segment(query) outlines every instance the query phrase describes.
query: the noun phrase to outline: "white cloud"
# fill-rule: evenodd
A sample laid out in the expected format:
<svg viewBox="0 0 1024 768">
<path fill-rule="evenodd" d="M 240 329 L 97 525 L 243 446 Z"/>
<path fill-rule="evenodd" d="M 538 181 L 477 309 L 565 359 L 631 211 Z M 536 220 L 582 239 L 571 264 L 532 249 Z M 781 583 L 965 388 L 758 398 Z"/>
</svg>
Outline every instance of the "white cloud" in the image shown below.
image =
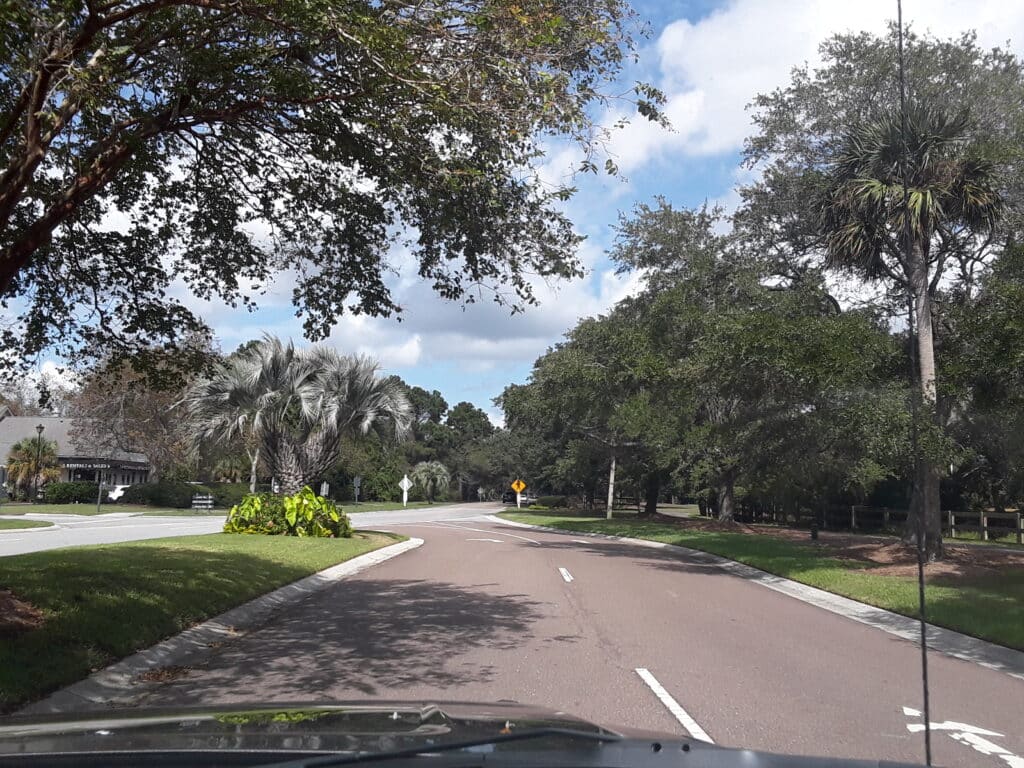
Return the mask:
<svg viewBox="0 0 1024 768">
<path fill-rule="evenodd" d="M 819 64 L 818 44 L 831 35 L 852 30 L 881 34 L 896 12 L 892 0 L 862 0 L 853 4 L 831 0 L 734 0 L 696 23 L 682 18 L 665 26 L 657 41 L 660 75 L 657 83 L 667 94 L 666 112 L 673 124 L 673 133 L 646 121 L 635 120 L 615 137 L 611 145 L 625 171 L 672 154 L 711 155 L 737 151 L 751 131 L 750 113 L 745 109 L 755 95 L 786 85 L 792 68 L 803 63 Z M 931 3 L 906 3 L 905 19 L 916 31 L 928 31 L 940 37 L 956 36 L 968 29 L 976 29 L 982 46 L 1004 45 L 1009 38 L 1019 50 L 1024 34 L 1024 4 L 989 0 L 942 0 Z M 606 118 L 609 125 L 620 115 L 614 114 Z"/>
<path fill-rule="evenodd" d="M 414 366 L 419 362 L 422 353 L 421 334 L 414 334 L 404 342 L 374 346 L 360 345 L 358 353 L 374 357 L 386 368 L 401 368 Z"/>
<path fill-rule="evenodd" d="M 863 0 L 854 4 L 831 0 L 732 0 L 699 21 L 677 20 L 666 25 L 653 45 L 642 52 L 644 68 L 656 71 L 651 78 L 668 96 L 666 111 L 674 129 L 670 132 L 638 116 L 611 137 L 609 151 L 626 175 L 656 163 L 670 172 L 676 162 L 687 157 L 719 157 L 730 164 L 752 127 L 746 106 L 755 95 L 787 84 L 793 66 L 818 63 L 818 45 L 833 33 L 863 30 L 881 34 L 895 10 L 892 0 Z M 414 381 L 407 369 L 454 365 L 463 379 L 452 383 L 468 396 L 471 389 L 491 393 L 492 378 L 508 379 L 504 373 L 510 364 L 529 364 L 582 317 L 602 313 L 643 284 L 641 275 L 616 275 L 601 252 L 619 197 L 632 191 L 631 186 L 603 175 L 575 174 L 582 156 L 577 146 L 552 142 L 543 164 L 536 170 L 541 181 L 552 187 L 571 182 L 587 189 L 586 204 L 576 201 L 568 206 L 580 230 L 596 237 L 584 243 L 580 255 L 589 275 L 582 281 L 548 283 L 539 278 L 531 281 L 540 304 L 516 316 L 484 294 L 477 303 L 466 306 L 443 301 L 416 275 L 416 265 L 409 251 L 396 248 L 389 259 L 399 273 L 387 281 L 403 310 L 402 319 L 342 316 L 327 342 L 346 352 L 365 352 Z M 1010 5 L 996 0 L 937 0 L 928 4 L 907 0 L 906 17 L 916 30 L 948 38 L 974 27 L 983 47 L 1024 40 L 1024 3 Z M 176 294 L 213 324 L 226 349 L 265 330 L 300 341 L 301 324 L 290 315 L 294 274 L 276 279 L 258 303 L 266 310 L 251 316 L 237 309 Z M 732 212 L 740 202 L 736 190 L 708 189 L 709 202 Z M 751 171 L 736 170 L 732 181 L 737 184 L 751 180 Z M 610 126 L 625 113 L 612 110 L 603 122 Z M 490 408 L 491 419 L 500 419 L 499 411 Z M 673 181 L 666 179 L 665 192 L 671 192 Z"/>
</svg>

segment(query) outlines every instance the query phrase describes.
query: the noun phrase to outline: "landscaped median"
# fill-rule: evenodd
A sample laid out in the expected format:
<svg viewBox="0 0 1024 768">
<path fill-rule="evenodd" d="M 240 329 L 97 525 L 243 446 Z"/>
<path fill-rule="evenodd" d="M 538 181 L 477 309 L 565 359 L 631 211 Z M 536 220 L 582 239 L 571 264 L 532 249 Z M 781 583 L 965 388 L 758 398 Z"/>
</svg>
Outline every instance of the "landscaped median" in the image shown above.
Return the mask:
<svg viewBox="0 0 1024 768">
<path fill-rule="evenodd" d="M 405 539 L 397 535 L 360 532 L 349 538 L 319 538 L 214 534 L 45 551 L 0 559 L 0 711 L 7 711 L 86 676 L 93 671 L 262 594 L 359 555 Z"/>
<path fill-rule="evenodd" d="M 0 531 L 8 530 L 27 529 L 31 529 L 51 527 L 54 523 L 38 520 L 22 520 L 0 519 Z"/>
<path fill-rule="evenodd" d="M 911 617 L 918 616 L 918 590 L 910 565 L 902 560 L 885 563 L 879 552 L 890 558 L 899 545 L 883 541 L 865 542 L 849 537 L 801 543 L 767 532 L 717 530 L 706 521 L 656 521 L 575 517 L 554 513 L 505 513 L 500 516 L 520 522 L 580 532 L 598 533 L 657 541 L 709 552 L 765 571 Z M 952 549 L 947 562 L 928 566 L 926 594 L 928 622 L 1019 650 L 1024 650 L 1024 554 L 995 552 L 989 548 Z"/>
</svg>

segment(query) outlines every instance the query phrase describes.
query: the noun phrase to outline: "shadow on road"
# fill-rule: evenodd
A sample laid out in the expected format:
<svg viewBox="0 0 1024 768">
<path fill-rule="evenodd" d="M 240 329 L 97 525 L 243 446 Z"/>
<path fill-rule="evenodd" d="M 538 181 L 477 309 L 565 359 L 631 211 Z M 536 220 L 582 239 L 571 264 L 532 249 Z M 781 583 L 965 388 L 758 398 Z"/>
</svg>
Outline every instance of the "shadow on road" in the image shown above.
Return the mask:
<svg viewBox="0 0 1024 768">
<path fill-rule="evenodd" d="M 195 667 L 185 678 L 155 688 L 145 696 L 145 705 L 251 701 L 344 699 L 381 695 L 389 689 L 408 687 L 452 688 L 454 695 L 460 685 L 491 680 L 494 668 L 461 661 L 459 656 L 477 647 L 512 649 L 532 637 L 531 625 L 542 617 L 541 604 L 519 594 L 489 595 L 487 583 L 465 587 L 429 581 L 352 580 L 313 596 L 278 615 L 271 624 L 228 643 L 209 656 L 184 662 Z M 558 642 L 573 642 L 576 638 L 564 636 Z"/>
</svg>

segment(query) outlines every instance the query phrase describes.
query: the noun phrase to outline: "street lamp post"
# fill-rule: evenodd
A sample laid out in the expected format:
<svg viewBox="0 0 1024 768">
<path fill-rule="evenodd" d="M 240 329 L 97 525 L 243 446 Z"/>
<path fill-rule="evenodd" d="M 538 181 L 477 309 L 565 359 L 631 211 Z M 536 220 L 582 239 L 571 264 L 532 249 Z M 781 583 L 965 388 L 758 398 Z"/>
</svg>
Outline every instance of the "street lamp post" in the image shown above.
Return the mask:
<svg viewBox="0 0 1024 768">
<path fill-rule="evenodd" d="M 37 436 L 37 444 L 34 485 L 34 489 L 32 503 L 38 502 L 39 487 L 39 483 L 41 471 L 41 456 L 42 440 L 41 436 L 44 429 L 44 425 L 40 424 L 36 426 Z"/>
</svg>

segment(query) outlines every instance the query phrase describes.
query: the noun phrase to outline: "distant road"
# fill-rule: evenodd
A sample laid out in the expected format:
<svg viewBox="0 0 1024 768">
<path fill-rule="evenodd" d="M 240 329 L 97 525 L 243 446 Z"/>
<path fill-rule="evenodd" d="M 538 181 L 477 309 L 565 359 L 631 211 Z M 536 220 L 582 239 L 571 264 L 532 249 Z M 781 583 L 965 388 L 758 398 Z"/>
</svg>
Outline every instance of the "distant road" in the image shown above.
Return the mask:
<svg viewBox="0 0 1024 768">
<path fill-rule="evenodd" d="M 113 543 L 166 537 L 215 533 L 221 530 L 225 518 L 216 516 L 140 516 L 127 513 L 117 513 L 95 516 L 29 513 L 12 518 L 22 520 L 41 520 L 53 523 L 53 527 L 37 530 L 13 530 L 0 533 L 0 557 L 72 546 Z M 450 505 L 404 510 L 365 512 L 352 515 L 353 524 L 361 529 L 404 523 L 415 523 L 462 519 L 498 511 L 500 504 L 491 503 Z"/>
</svg>

